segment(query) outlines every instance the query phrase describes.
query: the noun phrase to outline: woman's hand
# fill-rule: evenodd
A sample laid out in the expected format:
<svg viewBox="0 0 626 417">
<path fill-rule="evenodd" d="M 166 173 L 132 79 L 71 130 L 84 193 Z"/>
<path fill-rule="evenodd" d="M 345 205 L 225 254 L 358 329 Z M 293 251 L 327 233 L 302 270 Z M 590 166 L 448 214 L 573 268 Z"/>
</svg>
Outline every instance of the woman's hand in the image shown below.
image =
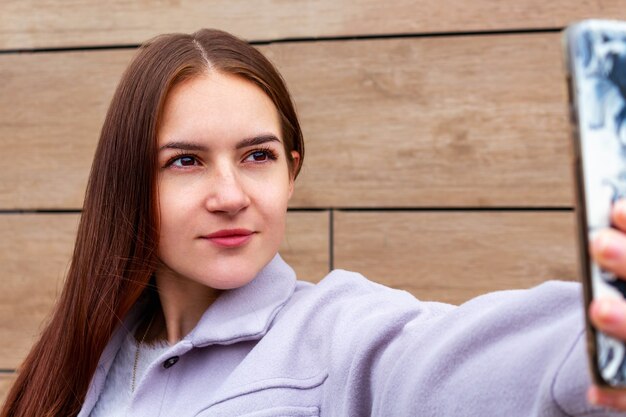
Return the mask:
<svg viewBox="0 0 626 417">
<path fill-rule="evenodd" d="M 608 229 L 601 231 L 591 243 L 590 251 L 594 260 L 605 269 L 614 273 L 622 279 L 626 279 L 626 198 L 614 204 L 611 214 L 611 220 L 617 229 Z M 626 301 L 605 298 L 594 300 L 591 304 L 589 310 L 591 321 L 598 329 L 619 339 L 626 341 Z M 588 392 L 588 398 L 591 403 L 622 410 L 626 410 L 626 391 L 602 389 L 596 386 L 591 386 Z"/>
</svg>

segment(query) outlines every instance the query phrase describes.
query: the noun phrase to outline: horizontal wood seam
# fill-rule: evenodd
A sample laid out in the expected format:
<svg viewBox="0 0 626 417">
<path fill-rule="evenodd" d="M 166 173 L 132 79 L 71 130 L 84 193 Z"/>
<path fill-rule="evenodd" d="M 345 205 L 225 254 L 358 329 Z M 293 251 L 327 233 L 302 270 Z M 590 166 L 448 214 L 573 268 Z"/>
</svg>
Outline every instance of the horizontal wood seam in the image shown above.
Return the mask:
<svg viewBox="0 0 626 417">
<path fill-rule="evenodd" d="M 281 38 L 266 40 L 252 40 L 248 42 L 251 44 L 257 46 L 276 44 L 323 42 L 338 42 L 368 40 L 377 40 L 409 38 L 459 37 L 479 36 L 512 35 L 540 33 L 557 33 L 563 30 L 563 27 L 551 27 L 547 28 L 525 29 L 494 30 L 476 31 L 461 31 L 417 33 L 404 33 L 386 34 L 333 36 Z M 28 53 L 58 53 L 82 51 L 116 50 L 135 49 L 139 47 L 139 44 L 113 44 L 111 45 L 97 45 L 69 47 L 0 49 L 0 55 L 4 55 Z"/>
<path fill-rule="evenodd" d="M 470 206 L 454 207 L 440 207 L 435 206 L 431 207 L 356 207 L 334 208 L 334 210 L 344 212 L 432 212 L 430 211 L 439 212 L 568 212 L 575 211 L 573 207 L 566 206 L 562 207 L 526 207 L 522 206 L 508 207 L 474 207 Z"/>
</svg>

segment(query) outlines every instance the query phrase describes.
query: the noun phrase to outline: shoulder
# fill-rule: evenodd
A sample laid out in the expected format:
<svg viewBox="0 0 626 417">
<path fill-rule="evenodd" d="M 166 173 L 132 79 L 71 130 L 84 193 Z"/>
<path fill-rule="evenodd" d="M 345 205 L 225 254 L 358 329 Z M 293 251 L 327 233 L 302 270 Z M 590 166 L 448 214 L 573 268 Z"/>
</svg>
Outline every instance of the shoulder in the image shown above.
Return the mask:
<svg viewBox="0 0 626 417">
<path fill-rule="evenodd" d="M 447 329 L 456 328 L 451 323 L 466 323 L 469 328 L 472 323 L 481 328 L 490 320 L 503 320 L 531 325 L 537 317 L 553 321 L 559 316 L 569 316 L 582 305 L 581 287 L 578 283 L 562 281 L 549 281 L 528 289 L 496 291 L 476 297 L 459 306 L 431 301 L 422 301 L 406 291 L 390 288 L 372 281 L 358 273 L 344 270 L 334 270 L 316 284 L 299 281 L 296 290 L 279 315 L 279 320 L 290 325 L 303 325 L 312 333 L 335 335 L 343 338 L 351 334 L 360 338 L 368 334 L 395 333 L 408 331 L 421 332 L 431 328 Z"/>
<path fill-rule="evenodd" d="M 316 285 L 299 281 L 294 294 L 288 305 L 291 311 L 298 310 L 312 314 L 318 319 L 332 320 L 336 326 L 344 323 L 348 326 L 353 326 L 359 322 L 396 321 L 416 321 L 423 322 L 446 315 L 461 316 L 474 316 L 478 319 L 494 310 L 506 311 L 516 316 L 546 314 L 558 310 L 563 311 L 579 307 L 582 299 L 582 290 L 579 283 L 566 281 L 548 281 L 528 289 L 505 290 L 488 293 L 474 298 L 459 306 L 432 301 L 422 301 L 406 291 L 390 288 L 372 281 L 358 273 L 344 270 L 333 270 Z"/>
<path fill-rule="evenodd" d="M 357 306 L 363 303 L 370 303 L 375 300 L 382 302 L 400 301 L 404 305 L 413 306 L 418 302 L 412 295 L 404 291 L 393 289 L 377 283 L 368 279 L 359 273 L 345 270 L 338 269 L 331 272 L 316 284 L 304 283 L 300 282 L 293 297 L 300 303 L 304 302 L 317 303 L 322 302 L 326 305 L 330 305 L 339 304 L 347 306 Z"/>
<path fill-rule="evenodd" d="M 375 294 L 397 294 L 406 292 L 393 289 L 377 283 L 368 279 L 359 273 L 340 269 L 336 269 L 331 272 L 322 279 L 316 284 L 306 284 L 302 287 L 312 294 L 320 294 L 332 295 L 340 297 L 352 297 Z"/>
<path fill-rule="evenodd" d="M 372 281 L 358 273 L 344 270 L 334 270 L 316 284 L 299 281 L 294 294 L 284 309 L 284 313 L 292 320 L 299 318 L 310 328 L 319 326 L 327 331 L 329 327 L 341 333 L 349 332 L 368 333 L 367 329 L 371 329 L 378 325 L 388 329 L 391 323 L 398 325 L 417 319 L 424 320 L 440 315 L 456 307 L 442 303 L 421 301 L 406 291 L 391 288 Z"/>
</svg>

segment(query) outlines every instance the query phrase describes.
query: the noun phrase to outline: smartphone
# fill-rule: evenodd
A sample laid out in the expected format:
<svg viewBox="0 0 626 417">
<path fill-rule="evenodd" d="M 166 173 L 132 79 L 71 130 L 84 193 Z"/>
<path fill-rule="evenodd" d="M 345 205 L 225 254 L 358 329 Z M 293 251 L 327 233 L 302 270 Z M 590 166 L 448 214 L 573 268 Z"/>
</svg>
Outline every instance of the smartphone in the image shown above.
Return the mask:
<svg viewBox="0 0 626 417">
<path fill-rule="evenodd" d="M 576 193 L 576 208 L 579 239 L 580 267 L 584 291 L 587 329 L 587 342 L 592 373 L 595 383 L 600 386 L 626 389 L 626 344 L 595 329 L 591 324 L 587 313 L 590 302 L 597 297 L 626 298 L 626 281 L 619 279 L 609 271 L 604 270 L 591 259 L 589 252 L 589 242 L 600 229 L 611 227 L 610 212 L 614 202 L 626 196 L 626 22 L 602 20 L 586 20 L 567 27 L 563 34 L 573 145 L 573 159 Z"/>
</svg>

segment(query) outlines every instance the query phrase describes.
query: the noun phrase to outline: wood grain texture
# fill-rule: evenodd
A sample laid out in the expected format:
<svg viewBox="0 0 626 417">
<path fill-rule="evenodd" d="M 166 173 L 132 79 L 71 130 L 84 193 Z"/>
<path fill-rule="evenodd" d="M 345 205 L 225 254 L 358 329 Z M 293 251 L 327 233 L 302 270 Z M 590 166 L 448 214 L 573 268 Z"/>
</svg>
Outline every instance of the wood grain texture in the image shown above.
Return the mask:
<svg viewBox="0 0 626 417">
<path fill-rule="evenodd" d="M 16 163 L 0 168 L 0 207 L 8 209 L 33 208 L 81 208 L 88 175 L 101 127 L 110 101 L 119 78 L 130 59 L 132 51 L 113 51 L 109 52 L 70 52 L 46 54 L 0 55 L 0 76 L 6 83 L 0 96 L 0 146 L 14 156 Z"/>
<path fill-rule="evenodd" d="M 358 271 L 370 279 L 394 287 L 409 291 L 422 300 L 442 301 L 456 304 L 490 291 L 530 287 L 550 279 L 576 280 L 577 266 L 574 214 L 570 212 L 339 212 L 334 214 L 334 267 Z"/>
<path fill-rule="evenodd" d="M 279 252 L 283 258 L 296 272 L 298 279 L 313 282 L 317 282 L 330 272 L 330 230 L 329 211 L 309 212 L 299 211 L 295 212 L 289 212 L 287 217 L 286 234 Z"/>
<path fill-rule="evenodd" d="M 0 274 L 3 278 L 3 290 L 0 295 L 0 369 L 15 369 L 22 360 L 42 328 L 41 323 L 46 319 L 61 288 L 70 260 L 79 218 L 79 214 L 0 214 Z M 290 212 L 287 216 L 287 227 L 285 239 L 280 251 L 286 261 L 293 267 L 300 278 L 316 281 L 329 272 L 329 212 L 315 212 Z"/>
<path fill-rule="evenodd" d="M 559 35 L 553 34 L 420 38 L 279 44 L 261 47 L 282 71 L 294 95 L 302 122 L 307 148 L 304 168 L 298 181 L 291 207 L 516 207 L 567 207 L 572 205 L 565 85 L 562 74 Z M 56 208 L 80 208 L 89 169 L 102 120 L 115 85 L 133 51 L 101 51 L 0 55 L 0 75 L 5 82 L 4 94 L 0 95 L 0 146 L 19 156 L 19 162 L 0 166 L 0 209 Z"/>
<path fill-rule="evenodd" d="M 47 214 L 29 215 L 9 214 L 0 216 L 0 275 L 3 279 L 5 289 L 0 294 L 0 369 L 14 369 L 23 359 L 28 349 L 42 329 L 41 323 L 46 319 L 54 302 L 61 290 L 63 279 L 69 267 L 78 221 L 78 214 Z"/>
<path fill-rule="evenodd" d="M 495 0 L 479 0 L 471 2 L 460 0 L 443 0 L 435 2 L 424 0 L 397 0 L 386 2 L 375 0 L 360 0 L 348 2 L 325 0 L 304 3 L 273 0 L 260 0 L 253 4 L 243 0 L 217 0 L 209 2 L 198 0 L 149 0 L 130 2 L 123 0 L 100 2 L 96 0 L 60 3 L 52 0 L 4 0 L 0 7 L 0 49 L 16 49 L 125 44 L 137 44 L 159 33 L 174 32 L 190 32 L 202 27 L 217 27 L 251 40 L 272 40 L 286 38 L 297 38 L 416 33 L 457 32 L 526 29 L 560 28 L 572 21 L 589 17 L 626 18 L 626 12 L 620 0 L 589 1 L 581 0 L 572 1 L 558 0 L 549 2 L 538 0 L 523 0 L 512 3 Z"/>
<path fill-rule="evenodd" d="M 448 37 L 279 45 L 262 49 L 282 70 L 296 98 L 308 147 L 301 181 L 293 204 L 304 206 L 339 207 L 478 207 L 492 206 L 532 207 L 571 206 L 573 200 L 570 167 L 570 137 L 566 109 L 566 91 L 562 68 L 559 36 L 555 34 L 533 34 L 465 37 Z"/>
<path fill-rule="evenodd" d="M 7 395 L 12 385 L 16 378 L 15 374 L 0 374 L 0 408 L 4 404 Z"/>
</svg>

